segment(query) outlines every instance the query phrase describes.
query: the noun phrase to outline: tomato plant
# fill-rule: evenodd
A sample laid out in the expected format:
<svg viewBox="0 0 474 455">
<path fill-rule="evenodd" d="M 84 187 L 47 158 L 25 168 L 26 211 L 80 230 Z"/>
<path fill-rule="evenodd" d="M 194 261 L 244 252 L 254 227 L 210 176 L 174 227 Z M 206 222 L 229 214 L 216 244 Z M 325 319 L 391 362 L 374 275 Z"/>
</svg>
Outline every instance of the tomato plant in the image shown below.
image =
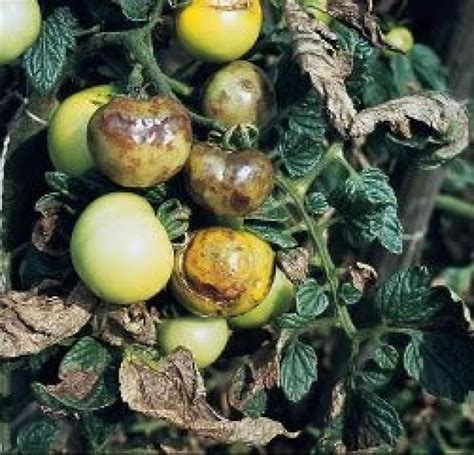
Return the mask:
<svg viewBox="0 0 474 455">
<path fill-rule="evenodd" d="M 41 12 L 37 0 L 18 0 L 14 1 L 8 0 L 1 0 L 0 5 L 0 65 L 12 62 L 20 56 L 24 51 L 30 47 L 37 38 L 39 34 L 41 25 Z"/>
<path fill-rule="evenodd" d="M 474 381 L 474 348 L 467 302 L 472 293 L 470 255 L 472 204 L 462 198 L 472 190 L 472 163 L 458 156 L 469 144 L 469 117 L 465 104 L 452 98 L 440 57 L 426 44 L 414 43 L 409 30 L 397 27 L 384 36 L 376 14 L 391 2 L 303 0 L 232 0 L 80 2 L 41 0 L 43 19 L 39 36 L 17 63 L 0 67 L 0 114 L 5 132 L 0 166 L 2 231 L 0 298 L 0 451 L 19 454 L 36 452 L 113 453 L 239 453 L 255 449 L 267 453 L 363 453 L 387 451 L 471 453 L 474 449 L 469 410 Z M 438 178 L 425 170 L 447 166 L 441 197 L 431 201 L 424 192 Z M 386 15 L 383 23 L 413 23 L 413 34 L 421 36 L 416 20 Z M 432 202 L 436 211 L 429 225 L 420 224 Z M 19 14 L 26 2 L 8 2 Z M 471 64 L 461 50 L 455 61 Z"/>
</svg>

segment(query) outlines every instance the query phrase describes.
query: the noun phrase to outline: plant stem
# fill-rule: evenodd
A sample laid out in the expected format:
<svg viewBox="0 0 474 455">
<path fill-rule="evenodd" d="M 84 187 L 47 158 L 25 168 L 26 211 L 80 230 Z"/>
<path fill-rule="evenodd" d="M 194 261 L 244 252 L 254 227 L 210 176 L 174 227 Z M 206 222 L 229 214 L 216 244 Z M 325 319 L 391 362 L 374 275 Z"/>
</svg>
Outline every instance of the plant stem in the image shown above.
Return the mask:
<svg viewBox="0 0 474 455">
<path fill-rule="evenodd" d="M 438 195 L 435 201 L 435 207 L 450 214 L 461 217 L 473 220 L 474 218 L 474 204 L 467 202 L 455 197 L 448 195 Z"/>
<path fill-rule="evenodd" d="M 10 423 L 7 421 L 3 421 L 3 417 L 0 423 L 0 453 L 9 453 L 11 449 L 11 436 Z M 0 371 L 0 399 L 5 399 L 11 395 L 11 374 L 9 370 Z"/>
</svg>

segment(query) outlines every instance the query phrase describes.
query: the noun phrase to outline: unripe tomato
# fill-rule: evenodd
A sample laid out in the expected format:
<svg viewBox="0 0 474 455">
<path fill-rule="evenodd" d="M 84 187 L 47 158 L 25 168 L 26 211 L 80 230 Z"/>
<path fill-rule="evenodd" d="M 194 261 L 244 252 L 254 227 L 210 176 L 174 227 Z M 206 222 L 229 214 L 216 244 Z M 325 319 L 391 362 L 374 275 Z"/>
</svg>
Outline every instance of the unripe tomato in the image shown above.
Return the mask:
<svg viewBox="0 0 474 455">
<path fill-rule="evenodd" d="M 190 54 L 205 61 L 216 62 L 225 62 L 237 59 L 246 53 L 256 43 L 262 24 L 262 12 L 259 0 L 191 0 L 189 4 L 183 7 L 178 13 L 176 19 L 176 28 L 178 39 L 185 50 Z"/>
<path fill-rule="evenodd" d="M 411 32 L 408 28 L 401 26 L 393 27 L 385 37 L 385 40 L 394 47 L 405 53 L 411 51 L 414 45 L 414 38 Z"/>
<path fill-rule="evenodd" d="M 97 110 L 90 120 L 88 127 L 88 142 L 91 154 L 99 170 L 116 183 L 125 187 L 149 187 L 168 180 L 182 168 L 187 159 L 191 149 L 192 139 L 191 122 L 186 110 L 179 102 L 167 97 L 158 96 L 147 100 L 141 100 L 123 97 L 117 97 Z"/>
<path fill-rule="evenodd" d="M 41 12 L 37 0 L 0 0 L 0 65 L 8 63 L 16 59 L 34 43 L 38 36 L 41 28 Z"/>
<path fill-rule="evenodd" d="M 230 332 L 225 319 L 221 318 L 187 317 L 165 320 L 159 325 L 158 343 L 162 351 L 166 354 L 168 354 L 180 346 L 187 348 L 192 353 L 196 363 L 199 368 L 204 368 L 216 361 L 226 346 Z"/>
<path fill-rule="evenodd" d="M 277 110 L 275 91 L 270 81 L 261 69 L 247 61 L 236 61 L 229 64 L 214 74 L 209 80 L 206 86 L 203 99 L 203 111 L 207 117 L 213 118 L 229 126 L 241 123 L 252 123 L 259 127 L 266 125 L 276 114 Z"/>
<path fill-rule="evenodd" d="M 156 216 L 152 207 L 143 197 L 129 193 L 118 192 L 101 196 L 90 204 L 79 217 L 72 234 L 70 246 L 73 265 L 80 278 L 96 295 L 107 301 L 118 304 L 128 304 L 149 299 L 165 286 L 171 274 L 173 265 L 173 249 L 165 230 Z"/>
<path fill-rule="evenodd" d="M 62 102 L 54 114 L 48 128 L 48 148 L 51 161 L 56 170 L 75 176 L 80 175 L 95 165 L 89 150 L 87 142 L 87 128 L 90 119 L 97 109 L 110 101 L 114 88 L 110 85 L 102 85 L 85 89 L 70 96 Z"/>
</svg>

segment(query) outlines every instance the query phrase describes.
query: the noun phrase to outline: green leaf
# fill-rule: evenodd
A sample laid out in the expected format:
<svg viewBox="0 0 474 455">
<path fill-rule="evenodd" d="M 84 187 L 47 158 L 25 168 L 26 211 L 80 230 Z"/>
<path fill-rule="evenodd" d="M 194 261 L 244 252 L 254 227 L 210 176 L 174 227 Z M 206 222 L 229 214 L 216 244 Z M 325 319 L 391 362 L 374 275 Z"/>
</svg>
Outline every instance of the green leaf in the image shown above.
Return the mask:
<svg viewBox="0 0 474 455">
<path fill-rule="evenodd" d="M 381 214 L 376 226 L 376 236 L 380 242 L 386 249 L 394 254 L 401 254 L 403 249 L 403 229 L 400 221 L 398 217 L 397 208 L 393 206 L 388 206 Z"/>
<path fill-rule="evenodd" d="M 82 431 L 91 449 L 91 453 L 106 453 L 108 443 L 116 427 L 116 425 L 93 413 L 82 413 L 81 420 Z"/>
<path fill-rule="evenodd" d="M 347 405 L 344 432 L 344 441 L 350 451 L 362 451 L 366 449 L 387 446 L 394 446 L 402 434 L 403 428 L 396 410 L 388 403 L 375 393 L 365 389 L 359 389 L 349 394 Z"/>
<path fill-rule="evenodd" d="M 407 373 L 421 384 L 429 393 L 447 398 L 457 402 L 463 402 L 470 391 L 474 390 L 474 340 L 469 337 L 460 337 L 453 334 L 431 333 L 417 333 L 412 336 L 404 355 L 404 365 Z"/>
<path fill-rule="evenodd" d="M 329 207 L 328 203 L 324 194 L 320 192 L 313 192 L 308 194 L 306 198 L 306 206 L 311 214 L 316 215 L 320 215 L 327 211 Z"/>
<path fill-rule="evenodd" d="M 156 4 L 156 0 L 116 0 L 119 4 L 123 13 L 129 20 L 134 21 L 146 21 L 153 8 Z"/>
<path fill-rule="evenodd" d="M 253 233 L 262 239 L 284 249 L 292 248 L 297 246 L 298 242 L 294 239 L 292 235 L 285 230 L 281 225 L 276 225 L 271 223 L 267 223 L 255 221 L 252 221 L 245 224 L 245 229 Z"/>
<path fill-rule="evenodd" d="M 26 52 L 23 57 L 23 64 L 25 68 L 28 79 L 38 93 L 42 95 L 47 94 L 55 85 L 59 79 L 65 66 L 67 57 L 67 51 L 75 48 L 75 33 L 77 29 L 77 22 L 68 7 L 62 7 L 55 10 L 43 23 L 40 35 L 36 42 Z"/>
<path fill-rule="evenodd" d="M 26 455 L 34 454 L 35 455 L 47 455 L 52 453 L 51 447 L 60 435 L 61 430 L 57 422 L 49 418 L 42 418 L 29 423 L 21 428 L 17 436 L 16 443 L 19 452 Z"/>
<path fill-rule="evenodd" d="M 189 230 L 189 222 L 191 214 L 191 209 L 187 206 L 183 204 L 177 199 L 170 199 L 160 205 L 157 211 L 157 215 L 166 230 L 170 240 L 175 240 L 183 236 Z"/>
<path fill-rule="evenodd" d="M 462 158 L 457 158 L 446 164 L 446 176 L 443 185 L 443 189 L 452 192 L 461 192 L 474 186 L 474 163 Z"/>
<path fill-rule="evenodd" d="M 285 350 L 281 365 L 281 386 L 285 394 L 290 401 L 296 402 L 301 400 L 309 391 L 312 384 L 317 378 L 317 357 L 314 348 L 295 339 L 289 344 Z"/>
<path fill-rule="evenodd" d="M 315 279 L 308 279 L 302 284 L 298 286 L 296 294 L 296 306 L 298 314 L 305 317 L 315 317 L 321 315 L 327 308 L 329 304 L 329 300 Z"/>
<path fill-rule="evenodd" d="M 393 346 L 379 341 L 366 355 L 367 357 L 360 369 L 355 376 L 355 382 L 359 388 L 363 387 L 370 390 L 376 390 L 386 385 L 391 379 L 398 363 L 399 355 L 397 349 Z"/>
<path fill-rule="evenodd" d="M 415 44 L 410 54 L 413 69 L 417 77 L 426 89 L 430 89 L 438 91 L 445 91 L 447 87 L 447 82 L 446 73 L 439 58 L 433 50 L 427 46 L 420 44 Z"/>
<path fill-rule="evenodd" d="M 380 343 L 375 347 L 374 352 L 372 358 L 376 365 L 383 370 L 393 370 L 397 365 L 399 357 L 397 349 L 393 346 L 385 343 Z"/>
<path fill-rule="evenodd" d="M 362 292 L 358 289 L 352 284 L 347 282 L 342 284 L 339 292 L 339 296 L 347 305 L 351 305 L 356 303 L 360 300 L 362 296 Z"/>
<path fill-rule="evenodd" d="M 253 418 L 257 418 L 261 416 L 265 413 L 266 408 L 268 399 L 266 392 L 262 389 L 255 393 L 251 398 L 245 402 L 245 412 L 248 416 Z"/>
<path fill-rule="evenodd" d="M 390 58 L 390 66 L 392 71 L 393 81 L 399 96 L 410 94 L 419 89 L 419 84 L 415 74 L 410 56 L 397 53 Z"/>
<path fill-rule="evenodd" d="M 282 329 L 297 329 L 304 328 L 310 325 L 313 320 L 313 317 L 304 316 L 294 313 L 285 313 L 275 318 L 275 324 Z"/>
<path fill-rule="evenodd" d="M 258 210 L 246 216 L 246 220 L 255 220 L 262 221 L 279 223 L 281 224 L 290 223 L 292 219 L 287 207 L 284 203 L 275 197 L 270 195 Z"/>
</svg>

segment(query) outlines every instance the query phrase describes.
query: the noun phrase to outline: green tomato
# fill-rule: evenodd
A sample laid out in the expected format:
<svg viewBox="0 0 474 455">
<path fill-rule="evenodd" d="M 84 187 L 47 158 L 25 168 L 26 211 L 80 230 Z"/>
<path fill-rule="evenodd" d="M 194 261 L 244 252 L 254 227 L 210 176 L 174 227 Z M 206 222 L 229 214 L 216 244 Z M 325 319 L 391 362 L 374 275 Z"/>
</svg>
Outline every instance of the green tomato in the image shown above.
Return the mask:
<svg viewBox="0 0 474 455">
<path fill-rule="evenodd" d="M 41 26 L 41 12 L 37 0 L 0 0 L 0 65 L 8 63 L 16 59 L 35 42 L 39 34 Z"/>
<path fill-rule="evenodd" d="M 55 169 L 71 175 L 77 176 L 94 167 L 94 162 L 90 153 L 87 141 L 87 129 L 89 121 L 98 108 L 106 104 L 114 93 L 114 88 L 110 85 L 102 85 L 89 88 L 76 93 L 65 99 L 60 105 L 54 114 L 48 129 L 48 145 L 49 155 Z"/>
<path fill-rule="evenodd" d="M 70 246 L 72 262 L 77 273 L 84 283 L 99 297 L 112 303 L 121 304 L 128 304 L 149 299 L 163 288 L 169 280 L 172 271 L 174 254 L 172 246 L 164 228 L 156 216 L 152 207 L 143 197 L 130 193 L 117 192 L 101 196 L 90 204 L 79 217 L 72 234 Z"/>
<path fill-rule="evenodd" d="M 252 329 L 261 327 L 267 324 L 272 319 L 287 311 L 290 307 L 294 296 L 294 287 L 292 283 L 280 269 L 276 268 L 274 280 L 271 288 L 268 294 L 263 301 L 258 306 L 246 313 L 229 319 L 229 324 L 233 327 L 244 329 Z"/>
<path fill-rule="evenodd" d="M 393 27 L 385 37 L 387 43 L 405 53 L 407 53 L 411 51 L 414 45 L 414 38 L 411 32 L 408 28 L 401 26 Z"/>
<path fill-rule="evenodd" d="M 161 349 L 166 355 L 180 346 L 187 348 L 193 354 L 195 361 L 199 368 L 204 368 L 210 365 L 217 360 L 226 346 L 230 333 L 226 320 L 222 318 L 184 317 L 181 318 L 164 320 L 159 327 L 158 342 Z"/>
</svg>

